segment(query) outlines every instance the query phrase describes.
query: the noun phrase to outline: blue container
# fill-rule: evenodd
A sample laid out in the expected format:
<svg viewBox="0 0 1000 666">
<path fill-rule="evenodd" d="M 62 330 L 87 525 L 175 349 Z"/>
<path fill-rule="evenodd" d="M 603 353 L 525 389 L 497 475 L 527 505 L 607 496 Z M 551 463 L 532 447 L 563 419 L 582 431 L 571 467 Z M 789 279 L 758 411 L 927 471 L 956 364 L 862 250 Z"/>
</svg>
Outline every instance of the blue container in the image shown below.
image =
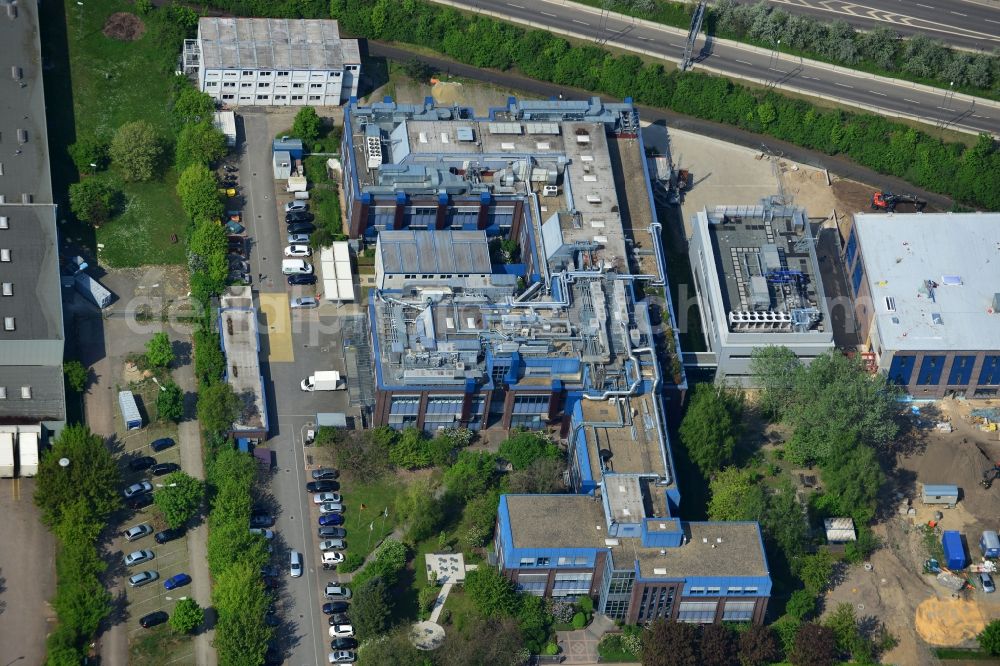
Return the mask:
<svg viewBox="0 0 1000 666">
<path fill-rule="evenodd" d="M 942 543 L 945 561 L 947 568 L 953 570 L 960 570 L 965 568 L 968 564 L 968 560 L 966 556 L 960 532 L 956 531 L 944 531 L 942 537 Z"/>
</svg>

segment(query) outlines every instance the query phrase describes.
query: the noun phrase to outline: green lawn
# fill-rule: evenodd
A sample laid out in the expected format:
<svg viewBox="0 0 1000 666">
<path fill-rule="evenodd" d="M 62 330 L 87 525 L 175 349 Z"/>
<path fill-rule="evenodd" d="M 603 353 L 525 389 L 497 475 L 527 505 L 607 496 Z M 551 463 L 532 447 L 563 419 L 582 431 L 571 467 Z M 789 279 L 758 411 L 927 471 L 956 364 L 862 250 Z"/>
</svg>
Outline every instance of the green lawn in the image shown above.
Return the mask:
<svg viewBox="0 0 1000 666">
<path fill-rule="evenodd" d="M 348 532 L 346 555 L 355 554 L 366 557 L 382 539 L 392 533 L 399 522 L 394 508 L 396 496 L 404 487 L 395 479 L 387 477 L 373 483 L 363 483 L 347 478 L 342 480 L 341 490 L 347 510 L 344 525 Z M 383 511 L 388 507 L 388 517 L 383 517 Z"/>
<path fill-rule="evenodd" d="M 173 135 L 170 113 L 170 90 L 182 35 L 159 8 L 144 18 L 146 33 L 134 42 L 117 41 L 104 36 L 102 29 L 108 16 L 116 12 L 133 10 L 133 3 L 122 0 L 88 0 L 85 4 L 65 3 L 65 25 L 50 11 L 43 21 L 43 37 L 56 41 L 45 50 L 64 61 L 55 67 L 55 81 L 47 85 L 49 124 L 55 129 L 50 134 L 57 201 L 65 203 L 65 188 L 78 177 L 65 148 L 79 137 L 97 135 L 109 139 L 117 127 L 128 121 L 145 120 L 152 123 L 166 143 L 172 147 Z M 137 266 L 147 264 L 175 264 L 184 262 L 183 240 L 186 223 L 174 190 L 176 176 L 169 171 L 162 181 L 125 185 L 126 204 L 124 212 L 94 233 L 86 228 L 71 228 L 66 231 L 86 244 L 96 243 L 105 245 L 99 259 L 109 266 Z M 62 36 L 68 46 L 69 72 L 65 71 L 66 50 L 57 43 Z M 178 243 L 171 243 L 172 234 L 178 237 Z M 64 97 L 70 91 L 71 106 Z M 63 99 L 63 103 L 54 103 L 52 99 Z"/>
<path fill-rule="evenodd" d="M 444 625 L 446 632 L 456 631 L 468 639 L 467 628 L 470 620 L 481 615 L 471 600 L 460 587 L 455 587 L 450 592 L 441 615 L 440 623 Z"/>
<path fill-rule="evenodd" d="M 980 650 L 965 649 L 957 648 L 938 648 L 933 650 L 934 655 L 939 659 L 944 660 L 960 660 L 983 661 L 996 661 L 997 657 Z"/>
<path fill-rule="evenodd" d="M 144 666 L 165 666 L 172 663 L 193 663 L 193 644 L 191 638 L 178 635 L 167 625 L 161 625 L 149 630 L 142 630 L 138 635 L 138 639 L 133 641 L 130 646 L 130 662 Z"/>
</svg>

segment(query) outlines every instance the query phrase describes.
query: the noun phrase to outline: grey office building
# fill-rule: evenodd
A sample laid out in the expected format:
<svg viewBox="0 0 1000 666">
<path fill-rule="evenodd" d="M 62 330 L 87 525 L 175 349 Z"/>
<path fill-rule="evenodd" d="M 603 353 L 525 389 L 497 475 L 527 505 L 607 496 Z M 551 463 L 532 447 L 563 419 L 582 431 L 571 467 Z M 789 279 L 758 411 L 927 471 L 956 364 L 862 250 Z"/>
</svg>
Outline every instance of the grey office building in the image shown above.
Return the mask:
<svg viewBox="0 0 1000 666">
<path fill-rule="evenodd" d="M 712 211 L 702 210 L 692 219 L 693 231 L 689 246 L 689 253 L 706 343 L 717 362 L 716 380 L 747 387 L 754 385 L 750 373 L 751 356 L 755 348 L 774 345 L 789 347 L 805 363 L 831 349 L 834 344 L 829 312 L 820 276 L 814 244 L 805 210 L 773 205 L 764 200 L 760 205 L 740 206 L 718 206 Z"/>
<path fill-rule="evenodd" d="M 64 347 L 64 333 L 60 286 L 56 218 L 49 165 L 39 34 L 38 7 L 36 3 L 8 4 L 0 21 L 0 93 L 0 426 L 42 426 L 54 432 L 62 429 L 66 416 L 62 366 Z"/>
</svg>

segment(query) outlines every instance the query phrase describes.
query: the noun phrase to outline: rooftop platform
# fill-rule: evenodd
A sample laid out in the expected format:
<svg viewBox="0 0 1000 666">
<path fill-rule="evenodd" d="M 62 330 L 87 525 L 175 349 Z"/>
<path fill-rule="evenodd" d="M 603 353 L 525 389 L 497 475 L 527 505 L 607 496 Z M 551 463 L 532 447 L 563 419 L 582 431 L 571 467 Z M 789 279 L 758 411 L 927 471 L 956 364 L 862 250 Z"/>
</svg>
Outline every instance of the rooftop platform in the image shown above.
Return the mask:
<svg viewBox="0 0 1000 666">
<path fill-rule="evenodd" d="M 588 444 L 588 456 L 590 461 L 592 478 L 600 479 L 602 474 L 601 463 L 602 458 L 609 472 L 621 474 L 642 474 L 665 478 L 669 477 L 663 463 L 663 453 L 651 401 L 656 397 L 647 393 L 630 397 L 629 404 L 636 415 L 629 414 L 619 403 L 613 401 L 581 400 L 583 418 L 586 423 L 606 423 L 606 426 L 586 425 L 584 429 Z M 617 426 L 622 420 L 625 425 Z"/>
<path fill-rule="evenodd" d="M 376 251 L 381 260 L 381 270 L 386 273 L 441 274 L 488 274 L 492 271 L 487 239 L 484 231 L 422 230 L 382 231 L 378 237 Z"/>
<path fill-rule="evenodd" d="M 205 69 L 236 69 L 339 70 L 346 63 L 360 64 L 360 55 L 357 40 L 342 40 L 339 35 L 338 21 L 332 20 L 266 18 L 235 18 L 203 17 L 198 21 L 202 63 Z"/>
<path fill-rule="evenodd" d="M 257 313 L 253 300 L 251 286 L 241 287 L 230 287 L 220 298 L 220 331 L 226 362 L 226 378 L 243 405 L 243 413 L 233 426 L 234 432 L 267 429 L 266 405 L 259 360 L 259 335 Z"/>
</svg>

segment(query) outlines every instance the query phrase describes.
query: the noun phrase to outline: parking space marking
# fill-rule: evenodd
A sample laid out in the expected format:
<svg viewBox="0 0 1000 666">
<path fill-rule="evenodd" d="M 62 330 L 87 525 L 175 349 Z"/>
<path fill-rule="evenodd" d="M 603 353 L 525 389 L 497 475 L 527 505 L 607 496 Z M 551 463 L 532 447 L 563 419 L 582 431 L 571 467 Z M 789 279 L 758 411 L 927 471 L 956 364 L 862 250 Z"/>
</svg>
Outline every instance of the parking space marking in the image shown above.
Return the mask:
<svg viewBox="0 0 1000 666">
<path fill-rule="evenodd" d="M 288 297 L 286 293 L 259 293 L 260 309 L 265 323 L 269 349 L 268 362 L 294 362 L 294 354 Z"/>
</svg>

